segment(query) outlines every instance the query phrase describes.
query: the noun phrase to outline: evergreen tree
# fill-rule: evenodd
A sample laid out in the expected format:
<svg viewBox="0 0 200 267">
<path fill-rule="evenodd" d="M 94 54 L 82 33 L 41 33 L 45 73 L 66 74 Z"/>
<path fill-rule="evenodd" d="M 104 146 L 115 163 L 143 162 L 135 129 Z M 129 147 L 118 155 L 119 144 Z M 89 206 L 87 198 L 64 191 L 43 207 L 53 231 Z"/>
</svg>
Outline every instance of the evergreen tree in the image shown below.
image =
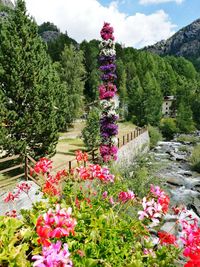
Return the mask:
<svg viewBox="0 0 200 267">
<path fill-rule="evenodd" d="M 100 115 L 100 111 L 97 107 L 93 107 L 90 111 L 88 115 L 85 128 L 82 131 L 82 136 L 84 143 L 88 150 L 92 150 L 96 148 L 100 145 L 100 128 L 99 123 Z"/>
<path fill-rule="evenodd" d="M 98 89 L 97 89 L 100 82 L 100 76 L 98 68 L 99 68 L 98 64 L 99 48 L 99 42 L 96 40 L 91 40 L 90 42 L 84 41 L 80 44 L 80 48 L 83 52 L 84 57 L 84 61 L 86 72 L 86 78 L 84 92 L 86 102 L 89 103 L 94 101 L 98 99 Z"/>
<path fill-rule="evenodd" d="M 132 122 L 136 124 L 141 126 L 145 124 L 144 119 L 144 96 L 144 92 L 142 87 L 140 81 L 137 76 L 130 81 L 129 82 L 127 86 L 128 96 L 128 118 L 132 120 Z"/>
<path fill-rule="evenodd" d="M 60 67 L 59 72 L 60 78 L 63 83 L 63 88 L 62 88 L 61 99 L 63 97 L 60 102 L 65 102 L 65 98 L 67 102 L 62 104 L 66 106 L 66 110 L 69 110 L 68 116 L 66 118 L 66 124 L 70 124 L 75 118 L 79 117 L 83 109 L 83 93 L 85 80 L 85 69 L 83 63 L 83 52 L 76 50 L 72 44 L 70 47 L 65 46 L 64 50 L 61 55 Z"/>
<path fill-rule="evenodd" d="M 191 108 L 187 103 L 181 102 L 179 105 L 177 112 L 177 116 L 176 120 L 177 124 L 177 127 L 181 133 L 189 133 L 193 131 L 194 131 L 195 127 L 194 128 L 194 123 L 193 121 Z"/>
<path fill-rule="evenodd" d="M 17 0 L 15 10 L 10 14 L 6 20 L 1 21 L 0 26 L 0 89 L 4 96 L 4 100 L 6 112 L 3 116 L 5 136 L 5 141 L 2 148 L 9 154 L 18 153 L 29 153 L 35 157 L 46 155 L 50 155 L 54 153 L 56 144 L 58 139 L 56 123 L 56 110 L 54 109 L 55 101 L 55 89 L 58 85 L 55 78 L 55 73 L 52 68 L 51 62 L 46 53 L 46 46 L 38 35 L 38 29 L 33 19 L 27 16 L 25 4 L 24 0 Z"/>
<path fill-rule="evenodd" d="M 119 99 L 120 112 L 122 116 L 123 117 L 127 116 L 127 90 L 126 86 L 127 76 L 125 67 L 122 61 L 123 60 L 118 60 L 116 66 L 117 66 L 116 73 L 118 78 L 116 84 L 118 89 Z"/>
<path fill-rule="evenodd" d="M 161 91 L 159 85 L 154 76 L 153 73 L 149 72 L 147 72 L 145 76 L 143 81 L 144 97 L 144 118 L 145 124 L 158 125 L 160 121 L 161 117 L 162 98 Z"/>
<path fill-rule="evenodd" d="M 40 34 L 46 31 L 53 31 L 60 32 L 60 31 L 57 26 L 50 22 L 46 22 L 42 23 L 39 27 L 38 25 L 38 33 Z"/>
</svg>

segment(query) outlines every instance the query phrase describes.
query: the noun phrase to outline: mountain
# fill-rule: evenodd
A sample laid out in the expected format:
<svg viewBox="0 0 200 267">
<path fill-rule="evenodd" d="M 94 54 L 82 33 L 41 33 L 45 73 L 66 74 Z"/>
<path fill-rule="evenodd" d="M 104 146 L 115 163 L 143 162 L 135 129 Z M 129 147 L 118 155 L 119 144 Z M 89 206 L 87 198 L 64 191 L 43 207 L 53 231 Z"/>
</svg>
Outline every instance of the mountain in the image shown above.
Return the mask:
<svg viewBox="0 0 200 267">
<path fill-rule="evenodd" d="M 167 40 L 163 40 L 151 46 L 146 47 L 143 49 L 159 55 L 167 55 L 182 56 L 187 58 L 193 61 L 195 64 L 200 66 L 200 19 L 198 19 L 193 22 L 187 26 L 181 29 Z"/>
<path fill-rule="evenodd" d="M 13 8 L 14 6 L 12 2 L 13 1 L 7 0 L 0 0 L 0 5 L 7 6 L 5 7 Z"/>
</svg>

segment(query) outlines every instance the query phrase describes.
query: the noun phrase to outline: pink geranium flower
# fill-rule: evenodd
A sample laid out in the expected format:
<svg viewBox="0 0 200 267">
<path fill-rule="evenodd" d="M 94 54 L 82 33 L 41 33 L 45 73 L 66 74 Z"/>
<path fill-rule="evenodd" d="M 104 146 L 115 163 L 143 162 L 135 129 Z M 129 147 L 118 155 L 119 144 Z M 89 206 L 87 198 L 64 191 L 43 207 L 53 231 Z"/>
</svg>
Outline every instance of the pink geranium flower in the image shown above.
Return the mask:
<svg viewBox="0 0 200 267">
<path fill-rule="evenodd" d="M 52 244 L 48 247 L 43 247 L 42 251 L 42 255 L 35 255 L 31 258 L 35 261 L 33 265 L 35 267 L 59 267 L 57 266 L 64 267 L 71 267 L 73 266 L 72 262 L 69 258 L 70 254 L 68 250 L 68 246 L 65 242 L 62 249 L 62 245 L 61 241 L 57 241 L 56 244 Z"/>
<path fill-rule="evenodd" d="M 118 197 L 120 201 L 125 203 L 126 202 L 129 200 L 133 200 L 135 197 L 135 193 L 134 195 L 133 191 L 128 190 L 127 192 L 123 192 L 123 191 L 119 193 Z"/>
</svg>

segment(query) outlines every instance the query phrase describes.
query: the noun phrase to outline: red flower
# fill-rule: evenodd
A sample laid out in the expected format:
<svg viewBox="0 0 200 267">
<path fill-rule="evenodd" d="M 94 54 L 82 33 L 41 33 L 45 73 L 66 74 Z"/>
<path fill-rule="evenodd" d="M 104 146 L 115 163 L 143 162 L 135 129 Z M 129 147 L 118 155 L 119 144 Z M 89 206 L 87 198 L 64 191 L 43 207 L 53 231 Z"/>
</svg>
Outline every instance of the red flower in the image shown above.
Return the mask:
<svg viewBox="0 0 200 267">
<path fill-rule="evenodd" d="M 162 207 L 163 214 L 164 212 L 166 214 L 169 208 L 170 199 L 169 196 L 165 195 L 163 197 L 162 195 L 159 199 L 158 197 L 158 202 Z"/>
<path fill-rule="evenodd" d="M 195 254 L 191 254 L 189 255 L 190 259 L 184 266 L 185 267 L 199 267 L 200 265 L 200 250 L 198 250 Z"/>
<path fill-rule="evenodd" d="M 88 155 L 85 151 L 83 154 L 83 152 L 79 150 L 75 152 L 76 158 L 76 159 L 78 162 L 82 161 L 87 162 L 88 160 Z"/>
<path fill-rule="evenodd" d="M 9 192 L 4 200 L 4 202 L 9 203 L 7 202 L 13 201 L 17 198 L 19 197 L 19 192 L 15 193 Z"/>
<path fill-rule="evenodd" d="M 176 237 L 172 234 L 165 232 L 158 232 L 158 236 L 160 240 L 160 243 L 161 245 L 170 244 L 177 246 L 176 241 Z"/>
<path fill-rule="evenodd" d="M 60 238 L 65 236 L 69 236 L 70 233 L 74 235 L 74 228 L 77 224 L 76 220 L 71 217 L 71 213 L 72 209 L 71 208 L 65 209 L 60 209 L 60 205 L 56 205 L 56 210 L 54 211 L 50 209 L 42 216 L 40 215 L 37 220 L 36 227 L 36 231 L 39 237 L 38 242 L 42 244 L 44 246 L 51 244 L 49 240 L 51 238 Z"/>
<path fill-rule="evenodd" d="M 48 172 L 49 172 L 50 169 L 52 169 L 52 161 L 48 159 L 43 157 L 43 158 L 40 159 L 36 164 L 34 168 L 34 170 L 36 173 L 40 173 L 44 174 Z"/>
</svg>

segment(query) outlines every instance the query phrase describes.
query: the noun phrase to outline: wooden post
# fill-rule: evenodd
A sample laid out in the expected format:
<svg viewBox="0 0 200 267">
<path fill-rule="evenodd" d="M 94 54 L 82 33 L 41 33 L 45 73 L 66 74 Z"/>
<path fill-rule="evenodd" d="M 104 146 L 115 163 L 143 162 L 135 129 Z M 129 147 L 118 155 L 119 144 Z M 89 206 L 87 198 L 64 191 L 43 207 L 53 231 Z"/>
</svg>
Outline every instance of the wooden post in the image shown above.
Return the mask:
<svg viewBox="0 0 200 267">
<path fill-rule="evenodd" d="M 69 173 L 71 170 L 71 161 L 69 161 Z"/>
<path fill-rule="evenodd" d="M 125 136 L 123 136 L 123 145 L 125 145 Z"/>
<path fill-rule="evenodd" d="M 129 134 L 127 134 L 127 142 L 129 142 Z"/>
<path fill-rule="evenodd" d="M 133 139 L 133 132 L 131 132 L 131 142 Z"/>
<path fill-rule="evenodd" d="M 25 156 L 25 164 L 24 168 L 25 174 L 25 179 L 28 180 L 28 158 L 26 154 Z"/>
<path fill-rule="evenodd" d="M 92 162 L 94 162 L 95 157 L 94 150 L 92 150 Z"/>
<path fill-rule="evenodd" d="M 119 138 L 117 138 L 117 146 L 119 149 Z"/>
</svg>

